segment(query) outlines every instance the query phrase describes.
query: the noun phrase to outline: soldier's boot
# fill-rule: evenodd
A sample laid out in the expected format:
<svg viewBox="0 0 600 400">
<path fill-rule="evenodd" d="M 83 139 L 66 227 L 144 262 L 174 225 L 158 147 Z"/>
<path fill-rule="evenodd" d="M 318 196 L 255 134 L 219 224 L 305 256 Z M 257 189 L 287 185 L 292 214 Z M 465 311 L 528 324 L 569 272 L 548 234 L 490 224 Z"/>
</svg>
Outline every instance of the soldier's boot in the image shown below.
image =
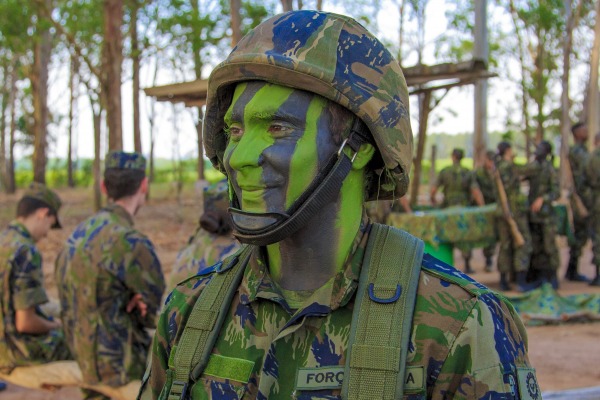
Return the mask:
<svg viewBox="0 0 600 400">
<path fill-rule="evenodd" d="M 525 271 L 518 271 L 520 272 L 516 272 L 516 276 L 517 290 L 520 292 L 527 292 L 532 290 L 536 288 L 540 285 L 540 282 L 535 281 L 537 282 L 529 283 L 527 281 L 527 272 Z"/>
<path fill-rule="evenodd" d="M 491 256 L 486 256 L 485 266 L 484 270 L 486 271 L 484 272 L 492 272 L 493 270 L 492 261 L 493 261 Z"/>
<path fill-rule="evenodd" d="M 474 272 L 470 265 L 470 258 L 466 258 L 464 259 L 465 263 L 465 266 L 464 271 L 466 274 L 470 274 Z"/>
<path fill-rule="evenodd" d="M 594 279 L 590 282 L 590 286 L 600 286 L 600 266 L 596 266 L 596 275 Z"/>
<path fill-rule="evenodd" d="M 500 273 L 500 284 L 499 284 L 501 292 L 502 291 L 506 291 L 511 290 L 511 287 L 508 281 L 508 274 L 506 273 Z"/>
<path fill-rule="evenodd" d="M 0 381 L 0 391 L 4 391 L 7 387 L 6 383 L 2 381 Z"/>
<path fill-rule="evenodd" d="M 581 274 L 578 273 L 578 261 L 576 258 L 570 257 L 569 262 L 565 276 L 565 279 L 575 282 L 589 282 L 589 279 L 585 276 Z"/>
<path fill-rule="evenodd" d="M 559 288 L 559 284 L 556 271 L 552 271 L 550 270 L 545 272 L 545 280 L 551 284 L 554 290 L 556 290 Z"/>
</svg>

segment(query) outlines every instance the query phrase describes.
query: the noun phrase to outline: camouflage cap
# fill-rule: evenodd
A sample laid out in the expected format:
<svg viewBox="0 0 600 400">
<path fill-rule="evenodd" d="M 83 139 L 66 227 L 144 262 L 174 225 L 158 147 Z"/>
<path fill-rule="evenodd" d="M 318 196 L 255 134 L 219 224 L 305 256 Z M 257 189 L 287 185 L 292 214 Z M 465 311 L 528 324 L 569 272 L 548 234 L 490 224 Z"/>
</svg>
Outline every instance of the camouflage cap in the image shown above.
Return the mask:
<svg viewBox="0 0 600 400">
<path fill-rule="evenodd" d="M 410 125 L 408 91 L 400 66 L 383 44 L 361 25 L 350 17 L 311 10 L 298 10 L 271 17 L 256 27 L 241 40 L 226 59 L 213 70 L 209 79 L 204 135 L 206 154 L 216 168 L 224 172 L 222 161 L 227 142 L 224 132 L 224 115 L 231 102 L 235 84 L 242 81 L 259 80 L 313 92 L 345 107 L 359 117 L 368 127 L 373 137 L 378 153 L 370 169 L 378 175 L 368 180 L 373 183 L 367 190 L 369 200 L 398 198 L 406 193 L 412 159 L 412 133 Z"/>
<path fill-rule="evenodd" d="M 204 212 L 209 211 L 223 211 L 227 212 L 229 205 L 228 184 L 226 179 L 220 181 L 210 185 L 204 188 L 203 195 Z"/>
<path fill-rule="evenodd" d="M 146 167 L 146 161 L 145 157 L 141 154 L 136 152 L 131 153 L 122 151 L 111 151 L 106 155 L 105 162 L 105 169 L 127 169 L 145 171 Z"/>
<path fill-rule="evenodd" d="M 464 150 L 461 148 L 454 148 L 452 152 L 452 156 L 453 156 L 459 159 L 459 160 L 463 158 L 464 156 Z"/>
<path fill-rule="evenodd" d="M 52 229 L 58 229 L 62 228 L 58 218 L 58 212 L 62 205 L 62 202 L 59 196 L 52 190 L 48 188 L 43 184 L 35 182 L 32 182 L 25 191 L 22 198 L 29 198 L 38 200 L 48 205 L 48 206 L 53 212 L 56 216 L 56 222 L 52 225 Z"/>
</svg>

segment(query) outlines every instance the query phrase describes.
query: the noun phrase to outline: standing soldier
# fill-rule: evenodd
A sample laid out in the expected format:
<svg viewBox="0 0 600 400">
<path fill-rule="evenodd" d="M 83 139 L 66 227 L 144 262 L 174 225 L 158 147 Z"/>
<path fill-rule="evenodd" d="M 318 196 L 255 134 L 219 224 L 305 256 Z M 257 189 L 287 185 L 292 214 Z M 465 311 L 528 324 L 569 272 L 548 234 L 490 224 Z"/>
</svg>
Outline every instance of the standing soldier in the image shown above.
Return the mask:
<svg viewBox="0 0 600 400">
<path fill-rule="evenodd" d="M 556 242 L 557 229 L 554 209 L 552 204 L 560 195 L 556 171 L 552 163 L 552 145 L 547 141 L 541 141 L 537 146 L 535 152 L 535 160 L 528 164 L 525 178 L 529 180 L 530 227 L 532 246 L 530 281 L 550 282 L 554 288 L 558 288 L 558 280 L 556 275 L 559 267 L 560 258 Z"/>
<path fill-rule="evenodd" d="M 215 166 L 228 174 L 235 235 L 245 244 L 238 253 L 180 284 L 171 294 L 160 317 L 154 341 L 150 370 L 143 383 L 141 398 L 208 399 L 240 398 L 255 399 L 308 399 L 459 398 L 469 400 L 484 398 L 541 398 L 541 394 L 527 356 L 526 332 L 511 306 L 493 292 L 462 273 L 423 252 L 423 242 L 394 228 L 370 223 L 365 215 L 364 200 L 400 198 L 406 192 L 412 157 L 412 137 L 408 106 L 408 91 L 400 66 L 378 39 L 350 17 L 302 9 L 278 15 L 264 21 L 238 43 L 226 60 L 214 69 L 209 80 L 205 123 L 206 153 Z"/>
<path fill-rule="evenodd" d="M 591 190 L 592 197 L 591 206 L 591 232 L 593 256 L 592 262 L 596 270 L 596 275 L 590 283 L 593 286 L 600 286 L 600 131 L 594 138 L 595 148 L 585 168 L 586 184 Z"/>
<path fill-rule="evenodd" d="M 139 387 L 139 381 L 142 376 L 151 339 L 146 329 L 155 327 L 155 321 L 165 286 L 162 270 L 153 245 L 148 238 L 133 227 L 133 218 L 145 202 L 148 184 L 145 172 L 146 162 L 141 154 L 114 151 L 107 154 L 102 189 L 108 195 L 109 205 L 80 224 L 68 239 L 56 262 L 56 277 L 61 303 L 61 312 L 67 341 L 80 367 L 84 382 L 91 385 L 104 384 L 123 392 L 123 396 Z M 106 398 L 96 392 L 85 390 L 85 399 Z"/>
<path fill-rule="evenodd" d="M 511 274 L 515 274 L 517 285 L 519 291 L 526 291 L 530 288 L 527 282 L 527 273 L 530 264 L 531 250 L 531 239 L 529 226 L 527 198 L 521 193 L 520 184 L 519 168 L 513 163 L 514 156 L 512 147 L 510 143 L 503 141 L 497 145 L 496 167 L 503 189 L 506 195 L 508 209 L 511 213 L 510 217 L 515 221 L 517 228 L 524 240 L 524 244 L 517 246 L 515 242 L 515 238 L 506 215 L 502 213 L 501 197 L 497 194 L 498 206 L 496 225 L 500 243 L 497 264 L 500 275 L 500 289 L 504 291 L 511 289 L 509 282 Z"/>
<path fill-rule="evenodd" d="M 454 148 L 451 155 L 452 165 L 444 168 L 440 171 L 436 183 L 431 187 L 430 198 L 432 205 L 436 204 L 436 194 L 439 187 L 443 187 L 443 193 L 444 197 L 441 206 L 443 208 L 456 206 L 463 207 L 471 205 L 474 202 L 480 206 L 484 205 L 484 200 L 475 178 L 473 172 L 462 166 L 461 161 L 464 156 L 464 151 L 458 148 Z M 461 251 L 464 261 L 464 271 L 467 273 L 473 273 L 470 263 L 472 252 L 470 245 L 458 243 L 457 246 Z"/>
<path fill-rule="evenodd" d="M 0 232 L 0 280 L 2 287 L 0 294 L 0 372 L 8 374 L 14 367 L 36 365 L 71 358 L 59 321 L 46 316 L 40 309 L 41 305 L 49 301 L 43 283 L 42 258 L 36 246 L 37 242 L 47 236 L 50 230 L 61 228 L 57 215 L 62 202 L 57 194 L 40 183 L 32 183 L 17 204 L 16 219 L 5 229 Z"/>
<path fill-rule="evenodd" d="M 565 278 L 570 281 L 576 281 L 585 282 L 589 280 L 586 277 L 578 272 L 578 265 L 582 250 L 589 237 L 590 223 L 590 216 L 582 215 L 580 207 L 576 202 L 575 196 L 579 196 L 584 206 L 589 207 L 589 189 L 585 184 L 585 168 L 589 155 L 586 144 L 588 139 L 588 130 L 586 125 L 580 122 L 572 126 L 571 131 L 574 138 L 574 145 L 570 148 L 568 157 L 573 177 L 574 189 L 574 193 L 571 197 L 571 208 L 573 212 L 574 233 L 575 239 L 570 248 L 569 260 Z"/>
<path fill-rule="evenodd" d="M 483 166 L 476 169 L 475 176 L 476 181 L 481 191 L 483 198 L 485 204 L 491 204 L 496 202 L 496 190 L 493 176 L 495 153 L 492 151 L 487 151 Z M 483 253 L 485 257 L 485 272 L 492 272 L 492 262 L 496 249 L 496 242 L 493 243 L 483 248 Z"/>
</svg>

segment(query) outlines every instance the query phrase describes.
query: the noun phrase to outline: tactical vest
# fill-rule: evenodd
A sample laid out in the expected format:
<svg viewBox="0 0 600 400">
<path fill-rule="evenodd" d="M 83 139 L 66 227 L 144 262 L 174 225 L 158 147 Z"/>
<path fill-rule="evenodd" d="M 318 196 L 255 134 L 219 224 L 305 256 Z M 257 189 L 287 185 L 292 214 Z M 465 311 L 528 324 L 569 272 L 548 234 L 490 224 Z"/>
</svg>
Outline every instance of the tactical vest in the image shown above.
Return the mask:
<svg viewBox="0 0 600 400">
<path fill-rule="evenodd" d="M 354 307 L 341 395 L 343 399 L 402 399 L 407 356 L 424 246 L 421 240 L 403 231 L 385 225 L 373 224 L 365 253 L 365 261 L 362 266 Z M 173 346 L 169 358 L 166 382 L 158 399 L 165 400 L 185 399 L 191 384 L 199 378 L 209 363 L 209 359 L 234 295 L 241 281 L 246 266 L 255 247 L 246 245 L 238 252 L 210 270 L 214 275 L 197 300 L 190 314 L 177 346 Z M 381 384 L 371 385 L 375 380 Z"/>
</svg>

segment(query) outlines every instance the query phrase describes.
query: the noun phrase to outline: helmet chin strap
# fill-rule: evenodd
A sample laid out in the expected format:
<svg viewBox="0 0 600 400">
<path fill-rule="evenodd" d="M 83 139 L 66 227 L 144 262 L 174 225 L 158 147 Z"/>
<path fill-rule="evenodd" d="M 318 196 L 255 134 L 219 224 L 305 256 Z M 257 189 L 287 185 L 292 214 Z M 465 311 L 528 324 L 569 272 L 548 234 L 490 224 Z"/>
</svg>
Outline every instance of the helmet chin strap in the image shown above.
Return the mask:
<svg viewBox="0 0 600 400">
<path fill-rule="evenodd" d="M 234 236 L 244 243 L 260 246 L 264 246 L 278 242 L 290 236 L 306 225 L 311 218 L 326 205 L 336 200 L 339 195 L 343 181 L 352 169 L 352 164 L 361 145 L 369 141 L 370 133 L 364 124 L 359 118 L 355 117 L 349 136 L 342 143 L 337 153 L 333 154 L 325 167 L 315 178 L 304 192 L 291 206 L 285 213 L 274 212 L 264 213 L 247 212 L 239 209 L 237 197 L 233 194 L 232 204 L 229 210 L 231 214 L 234 227 Z M 355 153 L 351 158 L 342 151 L 347 144 Z"/>
</svg>

